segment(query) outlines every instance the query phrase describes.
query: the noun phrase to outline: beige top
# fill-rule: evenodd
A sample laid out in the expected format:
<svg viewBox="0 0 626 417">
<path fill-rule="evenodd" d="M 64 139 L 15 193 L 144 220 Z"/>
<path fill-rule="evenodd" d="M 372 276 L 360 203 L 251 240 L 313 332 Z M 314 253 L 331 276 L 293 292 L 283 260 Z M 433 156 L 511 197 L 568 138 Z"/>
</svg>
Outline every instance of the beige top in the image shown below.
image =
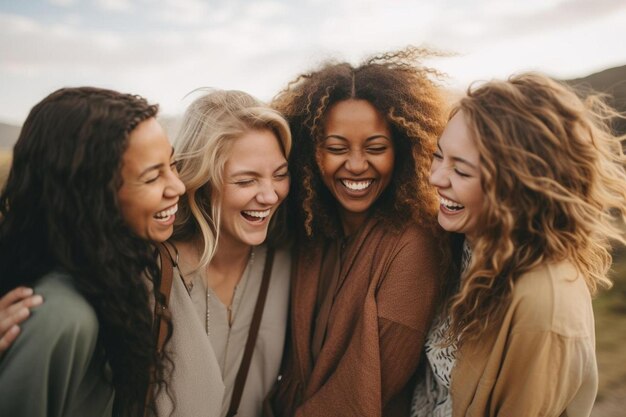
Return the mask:
<svg viewBox="0 0 626 417">
<path fill-rule="evenodd" d="M 481 336 L 477 341 L 464 344 L 457 353 L 457 362 L 452 374 L 451 394 L 454 417 L 469 416 L 506 416 L 589 417 L 597 391 L 598 377 L 595 353 L 594 319 L 590 295 L 584 280 L 569 262 L 542 265 L 516 279 L 510 304 L 501 325 L 492 332 Z"/>
<path fill-rule="evenodd" d="M 185 275 L 186 282 L 193 282 L 189 295 L 195 311 L 204 331 L 203 337 L 207 337 L 206 330 L 208 325 L 208 337 L 212 350 L 209 354 L 214 355 L 222 375 L 214 375 L 221 378 L 226 388 L 221 403 L 221 416 L 225 416 L 230 404 L 235 378 L 239 369 L 262 280 L 267 248 L 263 245 L 253 248 L 253 254 L 235 290 L 232 306 L 232 325 L 229 325 L 227 308 L 206 284 L 203 271 Z M 290 257 L 288 252 L 278 250 L 275 255 L 269 289 L 257 340 L 240 405 L 238 415 L 252 417 L 261 415 L 261 405 L 264 397 L 272 386 L 278 375 L 283 350 L 287 319 L 289 288 Z M 180 259 L 182 271 L 189 270 L 184 265 L 184 260 Z M 175 279 L 181 279 L 176 270 Z"/>
</svg>

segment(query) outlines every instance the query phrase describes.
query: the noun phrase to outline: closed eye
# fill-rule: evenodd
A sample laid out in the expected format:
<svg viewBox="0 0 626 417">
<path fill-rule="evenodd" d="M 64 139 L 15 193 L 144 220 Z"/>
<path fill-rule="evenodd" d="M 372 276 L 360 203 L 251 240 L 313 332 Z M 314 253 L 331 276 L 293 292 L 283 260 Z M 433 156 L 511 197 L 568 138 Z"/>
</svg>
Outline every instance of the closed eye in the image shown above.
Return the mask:
<svg viewBox="0 0 626 417">
<path fill-rule="evenodd" d="M 367 148 L 368 152 L 372 153 L 377 154 L 385 152 L 388 148 L 387 146 L 372 146 Z"/>
<path fill-rule="evenodd" d="M 325 150 L 331 153 L 338 154 L 344 153 L 348 150 L 347 149 L 346 147 L 338 146 L 327 146 L 326 145 Z"/>
<path fill-rule="evenodd" d="M 281 179 L 289 177 L 289 175 L 290 175 L 288 170 L 286 170 L 286 171 L 278 173 L 275 174 L 275 177 Z"/>
</svg>

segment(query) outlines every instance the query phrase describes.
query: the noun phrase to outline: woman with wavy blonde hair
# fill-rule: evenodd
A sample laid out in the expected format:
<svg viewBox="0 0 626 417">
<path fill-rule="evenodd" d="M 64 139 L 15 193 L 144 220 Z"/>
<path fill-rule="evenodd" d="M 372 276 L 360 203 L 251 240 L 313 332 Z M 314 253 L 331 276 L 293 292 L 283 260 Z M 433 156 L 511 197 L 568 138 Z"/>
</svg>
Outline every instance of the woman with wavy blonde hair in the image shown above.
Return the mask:
<svg viewBox="0 0 626 417">
<path fill-rule="evenodd" d="M 434 239 L 436 200 L 434 190 L 427 184 L 428 168 L 436 139 L 444 127 L 443 102 L 431 71 L 418 63 L 427 51 L 409 49 L 375 57 L 356 67 L 348 63 L 330 63 L 311 73 L 301 75 L 276 97 L 274 104 L 289 120 L 294 138 L 294 147 L 290 160 L 292 183 L 290 212 L 298 229 L 294 258 L 291 305 L 291 339 L 287 342 L 282 379 L 272 400 L 274 413 L 283 416 L 399 416 L 408 415 L 413 375 L 420 359 L 422 344 L 433 314 L 440 275 L 439 243 Z"/>
<path fill-rule="evenodd" d="M 290 262 L 289 252 L 278 238 L 265 242 L 269 234 L 275 234 L 278 229 L 271 227 L 289 188 L 288 158 L 292 138 L 286 120 L 268 105 L 241 91 L 210 90 L 194 100 L 186 111 L 175 143 L 178 173 L 188 189 L 181 200 L 172 238 L 169 242 L 176 265 L 170 303 L 174 330 L 169 347 L 173 365 L 169 396 L 161 395 L 156 398 L 160 413 L 164 415 L 217 417 L 229 415 L 260 416 L 262 401 L 277 377 L 283 349 L 287 320 Z M 252 347 L 249 369 L 245 369 L 244 353 L 249 339 Z M 253 337 L 254 317 L 260 317 L 258 334 Z M 255 307 L 264 299 L 259 314 Z M 237 396 L 237 385 L 242 387 Z"/>
<path fill-rule="evenodd" d="M 463 243 L 462 270 L 457 292 L 452 295 L 427 336 L 426 350 L 430 365 L 415 391 L 412 416 L 589 416 L 597 390 L 594 323 L 591 298 L 599 286 L 611 286 L 607 274 L 611 264 L 610 242 L 626 243 L 623 227 L 626 216 L 626 177 L 621 139 L 612 134 L 607 121 L 618 115 L 594 95 L 582 100 L 568 87 L 539 74 L 523 74 L 504 81 L 493 81 L 468 91 L 455 110 L 437 145 L 429 179 L 440 195 L 439 224 L 446 230 L 458 234 Z"/>
</svg>

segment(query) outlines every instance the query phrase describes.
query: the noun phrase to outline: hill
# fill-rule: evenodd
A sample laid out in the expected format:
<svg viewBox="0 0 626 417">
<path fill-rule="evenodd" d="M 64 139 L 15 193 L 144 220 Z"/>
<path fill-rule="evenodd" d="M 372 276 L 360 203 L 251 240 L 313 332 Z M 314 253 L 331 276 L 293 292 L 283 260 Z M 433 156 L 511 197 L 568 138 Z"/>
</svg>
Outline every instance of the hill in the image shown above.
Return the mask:
<svg viewBox="0 0 626 417">
<path fill-rule="evenodd" d="M 0 150 L 11 151 L 20 134 L 21 126 L 18 126 L 0 122 Z M 159 120 L 163 126 L 172 141 L 176 133 L 180 122 L 180 118 L 175 116 L 159 116 Z"/>
<path fill-rule="evenodd" d="M 609 103 L 617 109 L 621 114 L 626 114 L 626 65 L 622 66 L 616 67 L 595 73 L 582 78 L 565 81 L 582 92 L 587 91 L 591 89 L 597 92 L 605 93 L 609 95 Z M 614 129 L 621 134 L 626 134 L 626 120 L 619 120 L 614 122 Z"/>
<path fill-rule="evenodd" d="M 0 122 L 0 149 L 5 150 L 10 150 L 13 146 L 19 135 L 21 128 L 22 127 Z"/>
</svg>

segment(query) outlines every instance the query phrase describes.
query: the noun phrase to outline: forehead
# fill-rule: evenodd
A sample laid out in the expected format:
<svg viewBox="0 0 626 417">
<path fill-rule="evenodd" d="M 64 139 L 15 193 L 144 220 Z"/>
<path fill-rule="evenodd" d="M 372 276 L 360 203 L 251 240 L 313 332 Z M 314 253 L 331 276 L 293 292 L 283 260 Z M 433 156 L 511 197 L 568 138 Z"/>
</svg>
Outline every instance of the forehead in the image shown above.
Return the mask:
<svg viewBox="0 0 626 417">
<path fill-rule="evenodd" d="M 252 130 L 245 133 L 232 141 L 228 154 L 225 166 L 225 171 L 227 172 L 243 169 L 258 169 L 267 166 L 272 167 L 277 164 L 283 164 L 286 160 L 282 147 L 276 135 L 269 129 L 262 130 Z"/>
<path fill-rule="evenodd" d="M 389 130 L 387 121 L 384 117 L 372 104 L 365 100 L 358 100 L 351 99 L 338 102 L 331 106 L 327 113 L 324 126 L 327 134 L 337 134 L 342 136 L 346 136 L 351 133 L 361 133 L 369 131 L 376 133 L 383 133 L 388 134 Z"/>
<path fill-rule="evenodd" d="M 144 166 L 162 162 L 170 158 L 172 151 L 171 145 L 163 129 L 159 123 L 155 118 L 149 118 L 139 124 L 129 135 L 127 148 L 123 155 L 124 165 L 135 166 L 138 170 Z"/>
<path fill-rule="evenodd" d="M 459 111 L 451 118 L 439 140 L 438 145 L 444 153 L 449 153 L 453 156 L 471 160 L 470 162 L 478 162 L 479 156 L 478 150 L 472 137 L 469 128 L 466 117 L 462 111 Z"/>
</svg>

